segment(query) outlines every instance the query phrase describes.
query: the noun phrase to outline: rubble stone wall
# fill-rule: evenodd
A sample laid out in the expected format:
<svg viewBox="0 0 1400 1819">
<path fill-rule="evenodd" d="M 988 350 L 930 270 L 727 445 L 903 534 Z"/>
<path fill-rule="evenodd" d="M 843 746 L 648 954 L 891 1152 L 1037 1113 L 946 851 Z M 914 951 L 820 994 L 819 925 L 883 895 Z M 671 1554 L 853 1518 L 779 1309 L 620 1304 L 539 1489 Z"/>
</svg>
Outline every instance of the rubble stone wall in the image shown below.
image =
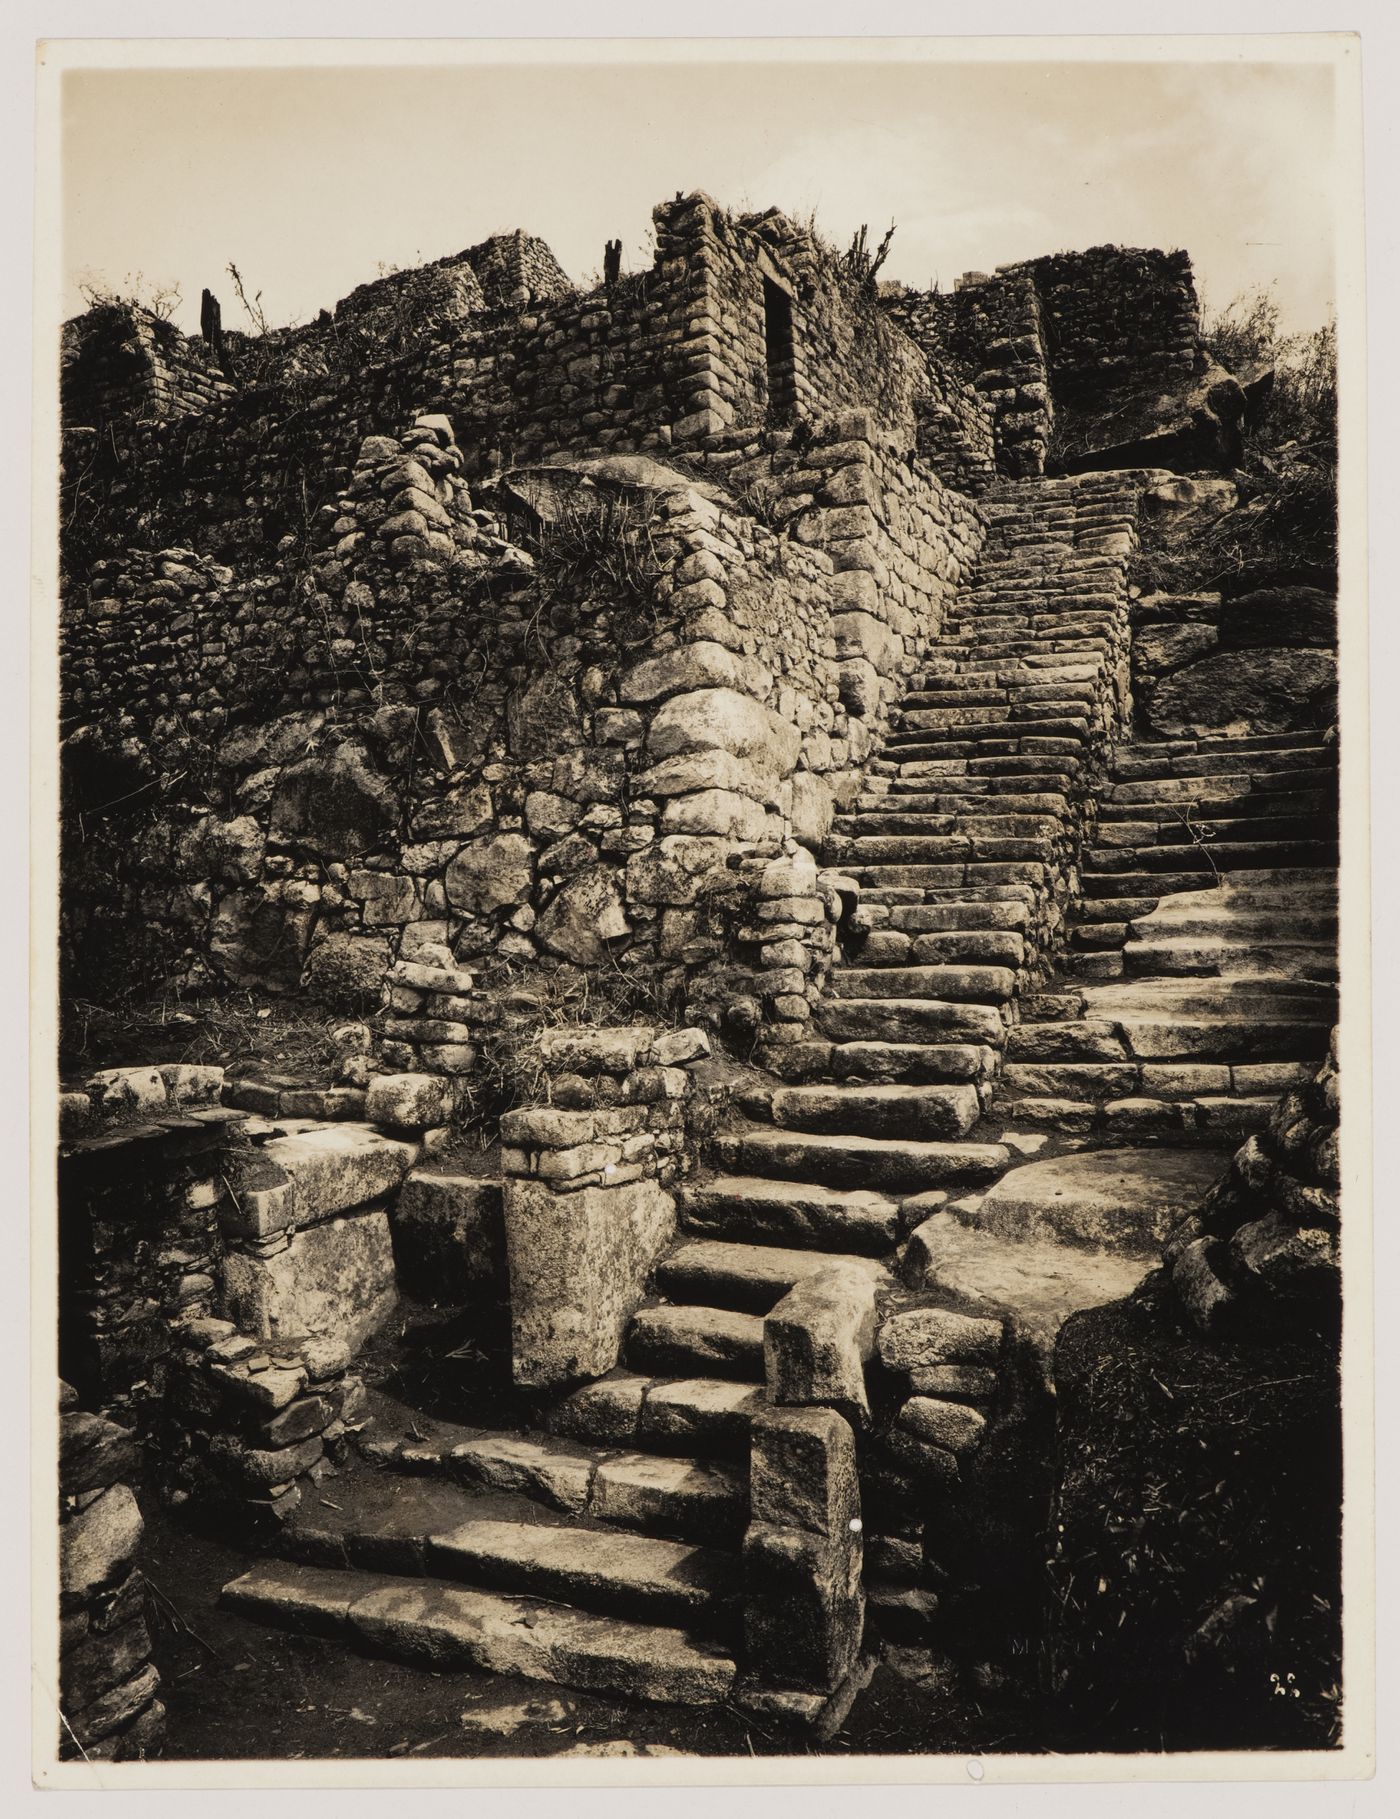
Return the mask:
<svg viewBox="0 0 1400 1819">
<path fill-rule="evenodd" d="M 1207 1333 L 1234 1336 L 1256 1332 L 1266 1336 L 1335 1331 L 1340 1312 L 1340 1159 L 1338 1130 L 1340 1099 L 1337 1034 L 1334 1029 L 1328 1056 L 1310 1082 L 1283 1095 L 1265 1129 L 1248 1138 L 1199 1210 L 1180 1221 L 1167 1242 L 1163 1257 L 1174 1291 L 1194 1321 Z"/>
<path fill-rule="evenodd" d="M 139 1473 L 141 1460 L 136 1438 L 128 1428 L 80 1408 L 76 1390 L 61 1382 L 59 1426 L 59 1703 L 57 1747 L 60 1760 L 137 1761 L 158 1754 L 164 1732 L 165 1712 L 146 1613 L 147 1589 L 138 1558 L 144 1527 L 142 1514 L 129 1480 Z"/>
<path fill-rule="evenodd" d="M 75 978 L 132 965 L 126 941 L 157 930 L 166 942 L 156 964 L 192 984 L 209 975 L 291 991 L 301 983 L 343 1010 L 374 1010 L 388 981 L 381 1032 L 389 1065 L 464 1071 L 497 1011 L 478 974 L 523 961 L 649 973 L 669 998 L 716 1004 L 755 993 L 760 1023 L 803 1023 L 842 905 L 818 889 L 812 854 L 879 743 L 909 673 L 937 638 L 946 605 L 980 548 L 985 516 L 911 456 L 900 456 L 865 413 L 846 413 L 769 457 L 781 487 L 772 527 L 748 517 L 726 492 L 640 457 L 516 469 L 474 509 L 450 424 L 430 414 L 399 438 L 367 437 L 347 488 L 319 514 L 311 550 L 253 575 L 178 547 L 101 559 L 65 618 L 67 949 Z"/>
<path fill-rule="evenodd" d="M 184 336 L 173 324 L 134 303 L 102 303 L 65 325 L 61 354 L 61 398 L 64 425 L 95 427 L 116 419 L 151 421 L 205 414 L 214 411 L 233 394 L 234 385 L 202 338 Z"/>
<path fill-rule="evenodd" d="M 886 309 L 931 356 L 944 347 L 974 375 L 975 388 L 994 410 L 996 457 L 1001 471 L 1014 476 L 1040 475 L 1058 454 L 1078 454 L 1097 443 L 1124 443 L 1162 430 L 1160 403 L 1189 390 L 1202 369 L 1198 302 L 1188 254 L 1106 246 L 1003 266 L 993 274 L 969 273 L 948 293 L 900 293 L 886 300 Z M 1138 453 L 1130 464 L 1144 465 L 1149 457 Z"/>
</svg>

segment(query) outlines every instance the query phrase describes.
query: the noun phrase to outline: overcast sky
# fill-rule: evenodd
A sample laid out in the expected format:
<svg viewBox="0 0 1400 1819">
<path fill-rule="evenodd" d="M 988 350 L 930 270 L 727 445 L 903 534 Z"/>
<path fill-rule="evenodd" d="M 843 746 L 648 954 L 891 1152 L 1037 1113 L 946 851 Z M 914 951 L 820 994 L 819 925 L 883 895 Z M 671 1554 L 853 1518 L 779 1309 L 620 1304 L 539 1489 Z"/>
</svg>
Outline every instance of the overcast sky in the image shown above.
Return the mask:
<svg viewBox="0 0 1400 1819">
<path fill-rule="evenodd" d="M 1315 327 L 1332 309 L 1333 70 L 1329 64 L 870 62 L 866 61 L 215 70 L 71 71 L 64 77 L 64 315 L 83 308 L 79 281 L 179 283 L 182 327 L 197 328 L 201 286 L 220 294 L 226 326 L 245 327 L 225 272 L 234 260 L 275 324 L 305 320 L 387 265 L 436 258 L 518 225 L 544 238 L 576 281 L 599 272 L 605 238 L 622 238 L 625 269 L 650 262 L 650 209 L 658 199 L 699 187 L 735 209 L 782 206 L 844 245 L 858 224 L 898 225 L 885 275 L 921 288 L 1011 260 L 1109 242 L 1188 249 L 1208 306 L 1221 307 L 1248 286 L 1275 282 L 1287 329 Z"/>
</svg>

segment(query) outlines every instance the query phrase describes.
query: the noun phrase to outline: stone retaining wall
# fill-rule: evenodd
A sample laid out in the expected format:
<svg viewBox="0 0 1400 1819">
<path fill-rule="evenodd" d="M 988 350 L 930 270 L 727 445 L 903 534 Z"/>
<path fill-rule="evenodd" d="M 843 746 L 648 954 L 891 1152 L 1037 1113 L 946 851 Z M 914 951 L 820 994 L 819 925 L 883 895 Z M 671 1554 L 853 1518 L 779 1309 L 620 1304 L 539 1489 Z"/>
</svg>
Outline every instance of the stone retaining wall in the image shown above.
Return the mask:
<svg viewBox="0 0 1400 1819">
<path fill-rule="evenodd" d="M 1180 1221 L 1165 1244 L 1164 1259 L 1174 1291 L 1196 1324 L 1209 1334 L 1287 1336 L 1313 1331 L 1334 1334 L 1340 1315 L 1340 1159 L 1338 1131 L 1340 1099 L 1336 1029 L 1326 1059 L 1309 1084 L 1284 1094 L 1265 1129 L 1247 1139 L 1199 1210 Z"/>
<path fill-rule="evenodd" d="M 741 997 L 758 1003 L 756 1025 L 801 1026 L 829 955 L 840 895 L 817 890 L 810 854 L 858 779 L 984 534 L 981 510 L 889 444 L 866 414 L 849 413 L 768 458 L 781 488 L 781 532 L 744 515 L 726 493 L 639 457 L 517 470 L 475 510 L 449 424 L 429 414 L 398 439 L 368 437 L 349 487 L 322 514 L 308 570 L 290 555 L 274 574 L 249 578 L 181 548 L 102 561 L 66 625 L 68 950 L 75 976 L 128 965 L 134 932 L 164 936 L 163 966 L 189 985 L 213 977 L 317 994 L 348 1009 L 372 1010 L 388 984 L 380 1033 L 388 1066 L 466 1072 L 500 1015 L 494 978 L 519 960 L 609 971 L 624 952 L 635 978 L 706 1015 Z"/>
<path fill-rule="evenodd" d="M 135 1435 L 127 1428 L 79 1408 L 76 1390 L 61 1382 L 59 1428 L 59 1702 L 57 1752 L 61 1760 L 118 1761 L 141 1760 L 159 1753 L 166 1716 L 146 1613 L 148 1592 L 137 1560 L 145 1523 L 129 1481 L 140 1474 L 141 1456 Z"/>
</svg>

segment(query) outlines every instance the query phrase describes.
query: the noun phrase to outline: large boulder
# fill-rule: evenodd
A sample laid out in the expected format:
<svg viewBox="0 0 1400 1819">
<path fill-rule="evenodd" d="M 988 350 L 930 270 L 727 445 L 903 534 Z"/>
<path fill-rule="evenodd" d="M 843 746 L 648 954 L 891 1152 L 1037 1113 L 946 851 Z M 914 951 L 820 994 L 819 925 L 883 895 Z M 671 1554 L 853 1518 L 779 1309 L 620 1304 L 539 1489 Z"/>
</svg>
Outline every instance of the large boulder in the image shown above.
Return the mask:
<svg viewBox="0 0 1400 1819">
<path fill-rule="evenodd" d="M 757 701 L 730 688 L 713 686 L 669 698 L 655 715 L 647 738 L 648 752 L 657 760 L 692 752 L 723 750 L 748 761 L 756 770 L 784 777 L 794 769 L 802 745 L 799 729 Z"/>
<path fill-rule="evenodd" d="M 607 868 L 599 866 L 585 870 L 564 884 L 540 915 L 535 926 L 535 936 L 547 949 L 579 965 L 596 964 L 607 957 L 609 943 L 632 933 L 614 874 Z"/>
<path fill-rule="evenodd" d="M 1312 586 L 1281 586 L 1253 591 L 1226 601 L 1221 613 L 1220 636 L 1222 645 L 1234 647 L 1263 647 L 1285 645 L 1335 646 L 1337 630 L 1336 596 Z"/>
<path fill-rule="evenodd" d="M 1164 736 L 1269 734 L 1328 724 L 1335 716 L 1336 661 L 1331 652 L 1317 648 L 1263 648 L 1219 651 L 1170 674 L 1151 688 L 1144 708 L 1152 729 Z"/>
<path fill-rule="evenodd" d="M 309 992 L 332 1008 L 347 1011 L 371 1010 L 377 1008 L 391 956 L 388 942 L 384 939 L 340 933 L 328 937 L 311 948 L 302 981 Z"/>
<path fill-rule="evenodd" d="M 486 915 L 523 902 L 528 897 L 533 880 L 533 847 L 528 839 L 517 833 L 503 833 L 472 842 L 461 850 L 446 869 L 445 890 L 452 907 L 477 915 Z"/>
<path fill-rule="evenodd" d="M 401 808 L 387 781 L 375 772 L 365 752 L 348 744 L 331 752 L 316 754 L 286 768 L 273 793 L 270 832 L 275 840 L 305 847 L 334 861 L 357 856 L 383 845 L 397 824 Z"/>
</svg>

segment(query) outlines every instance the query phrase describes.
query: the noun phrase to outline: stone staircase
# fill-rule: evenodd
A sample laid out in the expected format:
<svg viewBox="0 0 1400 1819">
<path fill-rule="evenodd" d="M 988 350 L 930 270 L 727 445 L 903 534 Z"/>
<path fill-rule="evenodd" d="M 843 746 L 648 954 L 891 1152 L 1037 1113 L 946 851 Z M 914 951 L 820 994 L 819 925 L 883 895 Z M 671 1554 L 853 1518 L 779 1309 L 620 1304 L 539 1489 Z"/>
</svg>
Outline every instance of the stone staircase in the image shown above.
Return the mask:
<svg viewBox="0 0 1400 1819">
<path fill-rule="evenodd" d="M 771 1078 L 740 1091 L 737 1119 L 712 1140 L 708 1170 L 678 1191 L 680 1233 L 628 1328 L 621 1367 L 565 1396 L 514 1399 L 483 1429 L 426 1414 L 410 1395 L 376 1394 L 352 1461 L 281 1531 L 279 1551 L 226 1589 L 229 1600 L 258 1620 L 342 1634 L 371 1649 L 428 1666 L 487 1669 L 648 1700 L 706 1703 L 742 1692 L 742 1610 L 750 1419 L 765 1404 L 764 1317 L 805 1276 L 839 1262 L 893 1290 L 897 1273 L 954 1307 L 1016 1316 L 1047 1343 L 1069 1310 L 1127 1293 L 1152 1264 L 1173 1210 L 1195 1202 L 1233 1148 L 1325 1045 L 1335 1010 L 1335 762 L 1322 736 L 1138 744 L 1123 740 L 1129 635 L 1128 565 L 1139 476 L 1103 474 L 1006 486 L 985 501 L 992 527 L 977 577 L 957 598 L 946 629 L 826 856 L 861 886 L 852 936 L 806 1038 L 773 1057 Z M 944 1369 L 955 1399 L 989 1408 L 996 1374 L 953 1362 Z"/>
</svg>

